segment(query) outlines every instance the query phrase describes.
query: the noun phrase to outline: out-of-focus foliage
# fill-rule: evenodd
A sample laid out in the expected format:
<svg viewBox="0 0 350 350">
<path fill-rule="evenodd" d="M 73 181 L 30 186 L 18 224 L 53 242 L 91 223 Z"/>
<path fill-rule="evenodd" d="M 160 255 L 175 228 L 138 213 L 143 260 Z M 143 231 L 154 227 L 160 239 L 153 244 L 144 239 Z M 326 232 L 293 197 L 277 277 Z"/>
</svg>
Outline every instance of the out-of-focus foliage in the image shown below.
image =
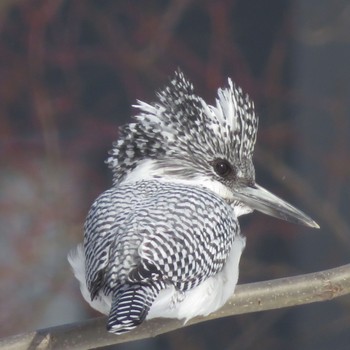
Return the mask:
<svg viewBox="0 0 350 350">
<path fill-rule="evenodd" d="M 97 315 L 82 300 L 66 259 L 67 252 L 81 240 L 84 218 L 93 199 L 111 184 L 111 176 L 103 162 L 112 143 L 117 137 L 117 126 L 128 121 L 133 113 L 131 106 L 137 99 L 152 101 L 155 90 L 160 88 L 177 67 L 181 68 L 193 82 L 199 94 L 213 103 L 217 87 L 225 84 L 229 75 L 255 99 L 260 119 L 260 128 L 257 147 L 257 181 L 313 215 L 324 229 L 314 232 L 256 214 L 242 219 L 242 227 L 248 239 L 242 262 L 241 282 L 247 282 L 324 269 L 348 262 L 350 257 L 349 207 L 350 91 L 350 5 L 345 1 L 292 1 L 230 0 L 208 1 L 174 0 L 170 1 L 56 0 L 24 0 L 1 2 L 0 52 L 0 335 L 4 336 L 35 328 L 73 321 Z M 199 325 L 150 340 L 140 346 L 163 349 L 297 349 L 347 349 L 350 341 L 349 297 L 327 303 L 236 317 Z M 274 161 L 265 158 L 266 154 L 273 156 Z"/>
</svg>

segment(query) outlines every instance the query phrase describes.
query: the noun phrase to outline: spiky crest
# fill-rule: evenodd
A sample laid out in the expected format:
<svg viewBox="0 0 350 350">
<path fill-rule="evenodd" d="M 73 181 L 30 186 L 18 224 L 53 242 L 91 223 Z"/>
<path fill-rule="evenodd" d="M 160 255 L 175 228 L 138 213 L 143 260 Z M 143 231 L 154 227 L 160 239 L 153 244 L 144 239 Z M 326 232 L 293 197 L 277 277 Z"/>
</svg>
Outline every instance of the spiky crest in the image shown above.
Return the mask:
<svg viewBox="0 0 350 350">
<path fill-rule="evenodd" d="M 156 165 L 160 168 L 167 169 L 165 173 L 191 177 L 194 170 L 207 172 L 208 160 L 220 157 L 227 159 L 233 164 L 251 159 L 255 144 L 258 122 L 253 103 L 246 94 L 229 79 L 227 88 L 219 89 L 215 106 L 208 105 L 204 100 L 195 94 L 193 86 L 185 77 L 181 71 L 177 70 L 174 77 L 166 87 L 157 94 L 158 101 L 150 104 L 140 101 L 134 107 L 139 108 L 139 113 L 135 116 L 136 122 L 123 126 L 120 130 L 119 140 L 115 143 L 107 162 L 114 173 L 114 182 L 119 183 L 144 160 L 154 160 Z"/>
</svg>

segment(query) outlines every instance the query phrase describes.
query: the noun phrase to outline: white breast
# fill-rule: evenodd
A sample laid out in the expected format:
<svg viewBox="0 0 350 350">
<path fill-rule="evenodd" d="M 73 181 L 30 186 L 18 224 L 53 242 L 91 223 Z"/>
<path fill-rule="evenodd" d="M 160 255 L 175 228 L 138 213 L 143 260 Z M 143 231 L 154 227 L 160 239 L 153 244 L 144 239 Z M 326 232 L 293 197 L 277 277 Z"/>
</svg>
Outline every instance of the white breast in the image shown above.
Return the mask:
<svg viewBox="0 0 350 350">
<path fill-rule="evenodd" d="M 183 319 L 187 321 L 193 317 L 201 315 L 205 316 L 223 306 L 233 293 L 238 280 L 240 258 L 245 245 L 245 238 L 241 236 L 237 236 L 234 240 L 230 254 L 223 270 L 216 275 L 209 278 L 204 281 L 198 286 L 185 293 L 180 293 L 173 287 L 162 290 L 154 302 L 148 314 L 147 319 L 159 317 Z M 90 294 L 87 288 L 85 278 L 85 259 L 82 245 L 79 244 L 75 252 L 69 254 L 68 259 L 73 269 L 75 276 L 79 281 L 82 294 L 86 301 L 95 309 L 104 314 L 108 315 L 111 307 L 111 298 L 103 295 L 91 302 Z"/>
<path fill-rule="evenodd" d="M 150 309 L 147 319 L 160 317 L 184 319 L 187 321 L 193 317 L 201 315 L 205 316 L 223 306 L 233 293 L 238 280 L 239 268 L 239 263 L 242 252 L 245 246 L 245 238 L 241 236 L 237 236 L 234 242 L 228 259 L 222 271 L 216 275 L 209 278 L 204 281 L 198 286 L 187 292 L 182 294 L 176 291 L 174 287 L 162 290 Z"/>
</svg>

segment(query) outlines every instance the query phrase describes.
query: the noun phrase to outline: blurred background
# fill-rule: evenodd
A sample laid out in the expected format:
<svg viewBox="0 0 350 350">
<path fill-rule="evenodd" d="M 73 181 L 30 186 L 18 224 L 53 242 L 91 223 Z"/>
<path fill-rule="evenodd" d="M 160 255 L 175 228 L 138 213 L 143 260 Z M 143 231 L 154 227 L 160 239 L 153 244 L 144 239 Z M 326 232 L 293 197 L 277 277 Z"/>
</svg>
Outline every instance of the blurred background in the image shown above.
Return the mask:
<svg viewBox="0 0 350 350">
<path fill-rule="evenodd" d="M 138 99 L 150 102 L 155 99 L 155 92 L 164 86 L 179 66 L 193 82 L 198 94 L 213 104 L 217 88 L 226 84 L 228 75 L 253 97 L 261 120 L 255 157 L 257 182 L 291 202 L 314 218 L 321 226 L 321 230 L 309 230 L 256 213 L 240 219 L 247 243 L 241 264 L 240 283 L 290 276 L 334 267 L 350 262 L 350 188 L 348 183 L 350 176 L 350 3 L 346 0 L 325 1 L 247 0 L 198 1 L 193 0 L 149 1 L 75 0 L 1 0 L 0 8 L 0 337 L 98 316 L 83 300 L 66 258 L 68 252 L 82 239 L 84 219 L 90 205 L 97 195 L 111 186 L 111 174 L 104 162 L 113 141 L 117 139 L 119 125 L 129 121 L 134 112 L 131 106 Z M 350 296 L 322 303 L 232 317 L 188 327 L 153 339 L 116 346 L 115 349 L 318 349 L 348 349 L 350 342 Z"/>
</svg>

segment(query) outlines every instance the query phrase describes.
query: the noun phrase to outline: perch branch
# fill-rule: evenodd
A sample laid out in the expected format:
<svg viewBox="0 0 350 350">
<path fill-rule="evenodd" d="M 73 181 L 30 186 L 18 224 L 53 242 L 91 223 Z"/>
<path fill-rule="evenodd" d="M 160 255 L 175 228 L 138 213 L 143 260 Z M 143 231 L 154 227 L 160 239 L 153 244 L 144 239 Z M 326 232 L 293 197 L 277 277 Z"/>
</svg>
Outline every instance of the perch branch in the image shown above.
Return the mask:
<svg viewBox="0 0 350 350">
<path fill-rule="evenodd" d="M 131 332 L 118 336 L 105 332 L 106 317 L 101 317 L 81 322 L 53 327 L 17 335 L 0 340 L 0 350 L 69 349 L 89 349 L 141 339 L 152 337 L 190 325 L 214 319 L 235 315 L 305 304 L 333 299 L 350 293 L 350 264 L 336 268 L 303 275 L 247 284 L 237 286 L 235 293 L 223 307 L 216 312 L 204 317 L 194 318 L 184 325 L 182 321 L 171 319 L 155 319 L 147 321 Z"/>
</svg>

